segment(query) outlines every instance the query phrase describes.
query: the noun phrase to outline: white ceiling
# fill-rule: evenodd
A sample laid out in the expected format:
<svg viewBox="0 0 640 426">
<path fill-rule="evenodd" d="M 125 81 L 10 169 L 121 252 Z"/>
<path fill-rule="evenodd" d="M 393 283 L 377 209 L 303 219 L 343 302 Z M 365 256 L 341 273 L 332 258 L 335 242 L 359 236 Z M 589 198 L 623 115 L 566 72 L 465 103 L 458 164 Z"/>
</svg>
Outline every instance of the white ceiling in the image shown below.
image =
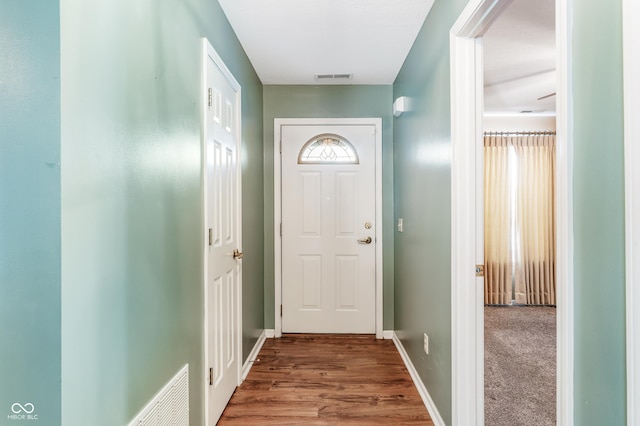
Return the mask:
<svg viewBox="0 0 640 426">
<path fill-rule="evenodd" d="M 218 0 L 263 84 L 270 85 L 297 84 L 392 84 L 400 69 L 432 5 L 434 0 L 273 0 Z M 317 81 L 314 74 L 353 74 L 352 79 Z"/>
<path fill-rule="evenodd" d="M 270 85 L 357 84 L 392 84 L 435 0 L 218 0 L 263 84 Z M 516 113 L 523 111 L 551 114 L 555 111 L 555 95 L 540 101 L 536 99 L 555 92 L 555 45 L 554 18 L 555 0 L 515 0 L 484 36 L 485 67 L 485 112 L 491 114 Z M 353 74 L 351 79 L 316 79 L 315 74 Z"/>
<path fill-rule="evenodd" d="M 541 100 L 537 99 L 556 92 L 555 13 L 555 0 L 514 0 L 504 13 L 500 16 L 487 32 L 483 39 L 484 55 L 485 104 L 485 114 L 518 114 L 524 111 L 530 111 L 534 114 L 554 114 L 556 97 L 552 96 Z"/>
</svg>

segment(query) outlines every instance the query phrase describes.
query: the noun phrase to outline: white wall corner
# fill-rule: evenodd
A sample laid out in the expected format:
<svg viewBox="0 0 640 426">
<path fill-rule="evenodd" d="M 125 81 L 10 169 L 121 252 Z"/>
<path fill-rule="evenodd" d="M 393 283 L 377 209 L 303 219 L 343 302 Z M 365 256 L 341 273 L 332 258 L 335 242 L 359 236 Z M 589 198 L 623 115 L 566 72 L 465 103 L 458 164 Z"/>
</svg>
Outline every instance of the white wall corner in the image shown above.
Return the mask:
<svg viewBox="0 0 640 426">
<path fill-rule="evenodd" d="M 394 330 L 383 330 L 383 334 L 382 338 L 386 340 L 391 340 L 394 338 L 395 332 Z"/>
<path fill-rule="evenodd" d="M 395 332 L 393 332 L 393 341 L 412 379 L 435 426 L 446 426 L 444 421 L 441 416 L 426 387 L 420 377 L 412 362 Z"/>
<path fill-rule="evenodd" d="M 266 338 L 275 338 L 275 329 L 265 329 L 264 332 Z"/>
</svg>

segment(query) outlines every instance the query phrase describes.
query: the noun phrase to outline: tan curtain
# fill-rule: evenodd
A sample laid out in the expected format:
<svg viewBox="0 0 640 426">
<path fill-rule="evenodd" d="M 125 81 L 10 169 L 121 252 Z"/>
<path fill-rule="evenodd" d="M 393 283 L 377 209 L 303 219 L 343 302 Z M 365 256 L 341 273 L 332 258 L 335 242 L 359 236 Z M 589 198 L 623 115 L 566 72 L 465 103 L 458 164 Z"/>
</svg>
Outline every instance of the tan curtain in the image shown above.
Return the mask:
<svg viewBox="0 0 640 426">
<path fill-rule="evenodd" d="M 555 170 L 555 136 L 547 134 L 515 135 L 508 134 L 495 134 L 484 137 L 485 171 L 484 194 L 485 212 L 485 304 L 509 304 L 513 298 L 516 304 L 534 304 L 555 305 L 555 208 L 554 204 Z"/>
<path fill-rule="evenodd" d="M 516 228 L 518 235 L 516 239 L 520 253 L 516 258 L 515 273 L 516 303 L 555 305 L 555 207 L 554 203 L 555 173 L 555 135 L 532 135 L 514 138 L 513 143 L 517 165 L 517 201 L 514 209 Z"/>
<path fill-rule="evenodd" d="M 507 138 L 502 136 L 494 135 L 484 137 L 484 201 L 485 205 L 484 232 L 485 267 L 485 304 L 508 304 L 511 300 L 512 276 L 512 267 L 510 253 L 510 234 L 509 171 L 509 156 Z"/>
</svg>

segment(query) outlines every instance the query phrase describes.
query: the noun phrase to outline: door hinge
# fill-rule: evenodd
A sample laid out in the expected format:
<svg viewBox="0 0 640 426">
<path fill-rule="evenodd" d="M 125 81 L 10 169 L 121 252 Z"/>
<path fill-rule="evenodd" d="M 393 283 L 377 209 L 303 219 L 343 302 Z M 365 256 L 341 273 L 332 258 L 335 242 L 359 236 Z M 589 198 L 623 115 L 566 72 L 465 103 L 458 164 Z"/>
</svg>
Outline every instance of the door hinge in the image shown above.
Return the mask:
<svg viewBox="0 0 640 426">
<path fill-rule="evenodd" d="M 209 246 L 212 246 L 213 244 L 213 235 L 212 228 L 209 228 L 208 231 L 208 242 Z"/>
<path fill-rule="evenodd" d="M 209 369 L 209 384 L 210 386 L 213 385 L 213 369 L 211 366 Z"/>
<path fill-rule="evenodd" d="M 283 305 L 280 305 L 280 315 L 282 318 L 283 314 Z"/>
<path fill-rule="evenodd" d="M 208 88 L 208 106 L 211 107 L 212 105 L 212 88 Z"/>
<path fill-rule="evenodd" d="M 282 152 L 282 139 L 280 139 L 279 148 L 280 155 Z"/>
<path fill-rule="evenodd" d="M 282 231 L 282 223 L 280 223 L 280 234 L 281 238 L 283 234 Z"/>
</svg>

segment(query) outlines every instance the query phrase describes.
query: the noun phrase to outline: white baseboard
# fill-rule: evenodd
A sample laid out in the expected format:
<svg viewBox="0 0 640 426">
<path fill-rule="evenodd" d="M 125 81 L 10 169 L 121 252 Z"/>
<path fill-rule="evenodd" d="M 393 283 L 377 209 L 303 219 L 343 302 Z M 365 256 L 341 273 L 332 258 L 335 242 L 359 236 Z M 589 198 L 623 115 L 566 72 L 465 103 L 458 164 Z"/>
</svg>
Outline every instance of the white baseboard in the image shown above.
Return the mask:
<svg viewBox="0 0 640 426">
<path fill-rule="evenodd" d="M 264 330 L 259 337 L 256 342 L 252 350 L 244 364 L 242 370 L 242 380 L 243 382 L 246 378 L 266 339 L 266 330 Z"/>
<path fill-rule="evenodd" d="M 394 338 L 395 332 L 392 330 L 383 330 L 383 339 L 390 340 Z"/>
<path fill-rule="evenodd" d="M 413 381 L 433 422 L 437 426 L 446 426 L 444 421 L 439 413 L 435 404 L 430 396 L 428 391 L 421 379 L 411 360 L 405 350 L 400 340 L 397 336 L 395 332 L 392 332 L 393 336 L 392 338 L 395 345 L 402 358 Z"/>
<path fill-rule="evenodd" d="M 267 338 L 275 338 L 275 329 L 266 329 L 264 331 L 266 339 Z"/>
</svg>

